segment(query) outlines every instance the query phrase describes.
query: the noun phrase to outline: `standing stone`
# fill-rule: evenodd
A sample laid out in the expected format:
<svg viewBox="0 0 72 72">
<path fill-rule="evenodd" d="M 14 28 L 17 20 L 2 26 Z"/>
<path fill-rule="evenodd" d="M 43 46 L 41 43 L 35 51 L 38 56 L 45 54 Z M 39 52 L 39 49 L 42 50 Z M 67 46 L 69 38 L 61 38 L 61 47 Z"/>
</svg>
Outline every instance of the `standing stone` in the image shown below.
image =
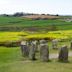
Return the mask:
<svg viewBox="0 0 72 72">
<path fill-rule="evenodd" d="M 53 39 L 55 40 L 52 40 L 52 47 L 53 49 L 57 49 L 58 47 L 57 48 L 58 44 L 58 40 L 57 39 Z"/>
<path fill-rule="evenodd" d="M 37 53 L 38 49 L 38 41 L 37 40 L 33 40 L 32 43 L 33 45 L 34 43 L 35 50 Z"/>
<path fill-rule="evenodd" d="M 28 57 L 29 53 L 29 49 L 27 45 L 27 42 L 25 41 L 21 41 L 21 48 L 22 56 L 27 57 Z"/>
<path fill-rule="evenodd" d="M 59 61 L 66 62 L 68 62 L 68 49 L 66 45 L 65 45 L 61 47 L 59 54 Z"/>
<path fill-rule="evenodd" d="M 29 59 L 32 60 L 36 60 L 35 56 L 36 50 L 35 49 L 35 45 L 32 43 L 30 47 L 29 54 Z"/>
<path fill-rule="evenodd" d="M 30 40 L 27 41 L 27 46 L 31 46 L 32 41 Z"/>
<path fill-rule="evenodd" d="M 40 41 L 38 39 L 37 44 L 37 52 L 41 51 L 40 50 Z"/>
<path fill-rule="evenodd" d="M 27 45 L 30 51 L 30 47 L 32 43 L 32 42 L 33 41 L 29 40 L 27 41 Z"/>
<path fill-rule="evenodd" d="M 45 40 L 42 40 L 40 44 L 40 58 L 42 61 L 47 62 L 49 59 L 49 49 L 47 43 L 46 44 Z"/>
</svg>

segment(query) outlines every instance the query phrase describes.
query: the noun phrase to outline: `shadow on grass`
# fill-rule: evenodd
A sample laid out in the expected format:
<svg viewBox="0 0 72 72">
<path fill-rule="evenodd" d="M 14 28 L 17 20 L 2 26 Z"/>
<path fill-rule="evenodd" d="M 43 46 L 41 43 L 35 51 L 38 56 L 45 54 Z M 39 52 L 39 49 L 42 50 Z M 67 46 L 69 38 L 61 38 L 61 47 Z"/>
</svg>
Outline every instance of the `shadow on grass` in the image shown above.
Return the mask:
<svg viewBox="0 0 72 72">
<path fill-rule="evenodd" d="M 58 60 L 58 62 L 63 63 L 70 63 L 70 61 L 64 61 Z"/>
</svg>

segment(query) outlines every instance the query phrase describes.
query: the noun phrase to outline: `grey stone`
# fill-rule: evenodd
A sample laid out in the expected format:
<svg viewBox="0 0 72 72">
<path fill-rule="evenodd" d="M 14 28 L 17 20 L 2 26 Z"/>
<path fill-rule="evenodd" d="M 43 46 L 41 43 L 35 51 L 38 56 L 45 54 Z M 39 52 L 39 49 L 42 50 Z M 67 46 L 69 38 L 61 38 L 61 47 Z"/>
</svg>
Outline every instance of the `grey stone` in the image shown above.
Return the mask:
<svg viewBox="0 0 72 72">
<path fill-rule="evenodd" d="M 59 58 L 58 56 L 59 61 L 66 62 L 68 62 L 68 49 L 66 45 L 62 46 L 59 53 Z"/>
<path fill-rule="evenodd" d="M 38 42 L 39 41 L 35 40 L 33 41 L 32 42 L 33 46 L 34 45 L 36 53 L 38 50 Z"/>
<path fill-rule="evenodd" d="M 58 41 L 59 40 L 56 39 L 52 40 L 52 47 L 53 49 L 57 49 L 58 47 Z"/>
<path fill-rule="evenodd" d="M 40 46 L 40 57 L 41 61 L 47 62 L 49 59 L 49 52 L 48 45 L 44 44 L 43 44 L 41 45 Z"/>
<path fill-rule="evenodd" d="M 41 41 L 40 39 L 40 44 L 47 44 L 48 43 L 47 40 L 42 39 Z"/>
<path fill-rule="evenodd" d="M 29 49 L 27 45 L 21 45 L 21 48 L 22 56 L 27 57 L 28 57 L 29 53 Z"/>
<path fill-rule="evenodd" d="M 33 44 L 31 44 L 29 52 L 29 59 L 32 60 L 36 60 L 35 56 L 36 50 L 35 49 L 35 45 Z"/>
<path fill-rule="evenodd" d="M 30 40 L 27 41 L 27 46 L 31 46 L 32 41 Z"/>
<path fill-rule="evenodd" d="M 22 56 L 27 57 L 29 56 L 29 49 L 27 45 L 26 46 L 26 41 L 22 41 L 21 44 L 21 48 Z"/>
</svg>

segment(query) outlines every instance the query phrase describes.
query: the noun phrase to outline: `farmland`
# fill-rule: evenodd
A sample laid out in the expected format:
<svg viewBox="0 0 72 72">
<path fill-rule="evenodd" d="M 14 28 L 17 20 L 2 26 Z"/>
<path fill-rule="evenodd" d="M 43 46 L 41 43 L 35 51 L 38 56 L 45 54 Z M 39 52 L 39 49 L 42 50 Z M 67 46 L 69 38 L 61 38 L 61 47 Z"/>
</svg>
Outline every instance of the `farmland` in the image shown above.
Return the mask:
<svg viewBox="0 0 72 72">
<path fill-rule="evenodd" d="M 37 31 L 43 30 L 47 31 L 52 30 L 68 30 L 72 29 L 72 22 L 66 22 L 62 20 L 58 19 L 52 20 L 51 19 L 45 20 L 33 20 L 28 18 L 20 17 L 6 17 L 0 16 L 0 31 L 21 31 L 28 30 L 28 32 L 31 28 L 31 31 L 33 27 L 33 31 L 36 27 L 36 31 L 39 30 Z"/>
<path fill-rule="evenodd" d="M 0 16 L 0 42 L 9 41 L 15 41 L 19 40 L 21 36 L 25 36 L 26 34 L 26 38 L 49 38 L 54 39 L 52 38 L 63 39 L 68 39 L 72 38 L 72 22 L 66 22 L 60 19 L 56 19 L 54 20 L 50 19 L 46 20 L 33 20 L 29 18 L 19 17 L 8 17 Z M 32 33 L 33 32 L 35 33 Z"/>
<path fill-rule="evenodd" d="M 54 38 L 60 39 L 64 39 L 68 40 L 72 39 L 72 30 L 65 30 L 61 31 L 50 31 L 46 33 L 37 33 L 39 32 L 35 33 L 23 32 L 0 32 L 0 42 L 12 41 L 16 41 L 21 39 L 21 37 L 24 37 L 28 39 L 35 38 L 39 38 L 40 39 L 45 38 L 56 39 Z"/>
<path fill-rule="evenodd" d="M 0 42 L 11 41 L 15 41 L 20 39 L 21 35 L 27 35 L 27 33 L 23 32 L 0 32 Z"/>
<path fill-rule="evenodd" d="M 59 41 L 58 47 L 60 48 L 64 44 L 68 46 L 69 49 L 70 47 L 70 43 L 72 39 L 72 22 L 68 22 L 64 21 L 61 19 L 51 20 L 53 19 L 43 20 L 33 20 L 28 18 L 20 17 L 6 17 L 0 16 L 0 45 L 1 45 L 0 48 L 0 72 L 49 72 L 47 71 L 52 72 L 72 72 L 72 57 L 69 57 L 69 63 L 64 63 L 58 62 L 58 59 L 51 59 L 51 62 L 46 62 L 48 63 L 42 62 L 40 61 L 39 56 L 39 51 L 37 54 L 37 58 L 39 58 L 35 61 L 26 60 L 24 57 L 23 58 L 21 54 L 20 47 L 18 46 L 14 47 L 10 46 L 6 47 L 8 46 L 2 44 L 2 46 L 1 43 L 5 43 L 6 45 L 8 43 L 9 46 L 10 42 L 15 42 L 19 41 L 23 38 L 24 38 L 28 40 L 33 38 L 36 39 L 42 39 L 46 38 L 49 39 L 48 45 L 49 47 L 50 54 L 56 53 L 60 52 L 57 50 L 53 50 L 52 47 L 51 40 L 54 39 L 58 39 Z M 70 51 L 71 53 L 71 50 Z"/>
</svg>

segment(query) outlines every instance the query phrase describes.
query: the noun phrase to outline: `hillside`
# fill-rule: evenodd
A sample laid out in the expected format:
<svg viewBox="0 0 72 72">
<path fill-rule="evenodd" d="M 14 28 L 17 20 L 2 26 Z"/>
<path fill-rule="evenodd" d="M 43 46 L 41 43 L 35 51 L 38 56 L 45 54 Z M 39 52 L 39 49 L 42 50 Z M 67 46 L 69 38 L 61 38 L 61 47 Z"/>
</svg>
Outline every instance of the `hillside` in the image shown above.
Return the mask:
<svg viewBox="0 0 72 72">
<path fill-rule="evenodd" d="M 22 17 L 15 17 L 9 16 L 11 17 L 4 16 L 0 16 L 0 31 L 21 31 L 26 30 L 31 31 L 29 30 L 34 31 L 35 31 L 39 30 L 37 31 L 46 30 L 44 31 L 49 30 L 68 30 L 72 29 L 72 22 L 67 22 L 61 19 L 48 19 L 44 20 L 46 19 L 42 20 L 43 19 L 37 20 L 33 20 L 27 17 L 28 18 Z M 50 18 L 51 18 L 51 17 L 50 16 Z"/>
</svg>

